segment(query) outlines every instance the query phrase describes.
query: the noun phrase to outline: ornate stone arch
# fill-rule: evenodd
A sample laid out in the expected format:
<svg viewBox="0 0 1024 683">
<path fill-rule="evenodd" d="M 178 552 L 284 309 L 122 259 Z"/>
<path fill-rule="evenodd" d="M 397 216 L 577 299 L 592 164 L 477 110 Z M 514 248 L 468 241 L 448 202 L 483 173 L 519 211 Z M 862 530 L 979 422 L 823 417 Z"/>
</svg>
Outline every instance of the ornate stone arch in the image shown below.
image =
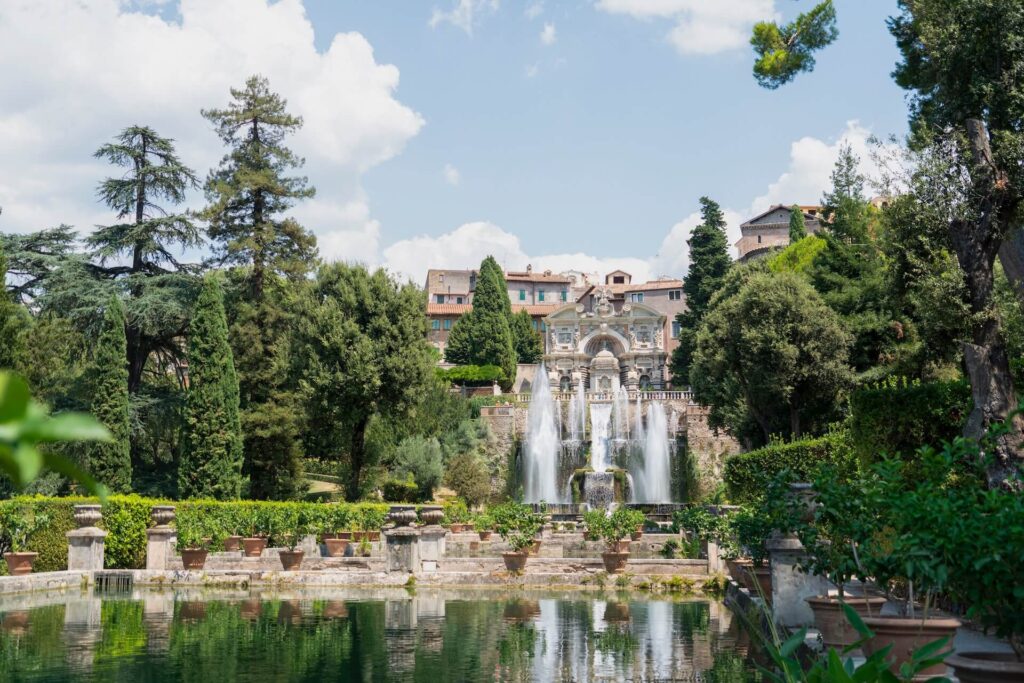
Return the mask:
<svg viewBox="0 0 1024 683">
<path fill-rule="evenodd" d="M 607 329 L 597 329 L 587 335 L 580 340 L 577 346 L 577 353 L 593 356 L 600 350 L 600 346 L 596 345 L 591 349 L 592 342 L 608 339 L 614 348 L 610 349 L 617 358 L 630 350 L 630 341 L 620 333 L 610 327 Z"/>
</svg>

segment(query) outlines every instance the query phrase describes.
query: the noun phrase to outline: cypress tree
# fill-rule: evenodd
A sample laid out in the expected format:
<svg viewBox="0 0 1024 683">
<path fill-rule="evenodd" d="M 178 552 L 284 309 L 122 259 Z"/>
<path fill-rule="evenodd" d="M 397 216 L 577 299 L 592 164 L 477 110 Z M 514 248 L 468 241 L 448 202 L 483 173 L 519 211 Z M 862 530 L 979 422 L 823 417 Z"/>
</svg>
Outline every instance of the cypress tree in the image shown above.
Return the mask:
<svg viewBox="0 0 1024 683">
<path fill-rule="evenodd" d="M 543 355 L 543 340 L 539 332 L 533 329 L 533 320 L 527 311 L 521 310 L 512 316 L 512 327 L 513 339 L 518 362 L 524 364 L 534 364 L 539 362 Z"/>
<path fill-rule="evenodd" d="M 130 453 L 130 418 L 124 308 L 119 298 L 115 296 L 110 301 L 105 311 L 101 330 L 94 354 L 93 383 L 94 390 L 90 411 L 112 434 L 112 441 L 96 444 L 91 448 L 87 466 L 91 475 L 114 492 L 128 492 L 131 487 L 132 467 Z"/>
<path fill-rule="evenodd" d="M 790 207 L 789 234 L 789 239 L 791 244 L 795 243 L 807 236 L 806 226 L 802 209 L 795 204 Z"/>
<path fill-rule="evenodd" d="M 31 322 L 31 318 L 27 311 L 13 300 L 8 293 L 6 286 L 7 261 L 2 242 L 0 242 L 0 370 L 19 368 L 24 359 L 25 351 L 25 333 Z"/>
<path fill-rule="evenodd" d="M 204 281 L 190 326 L 188 359 L 189 363 L 189 385 L 185 409 L 186 435 L 178 472 L 178 493 L 181 498 L 207 497 L 223 500 L 238 499 L 241 493 L 243 451 L 239 411 L 239 388 L 229 341 L 221 287 L 216 275 L 208 275 Z"/>
<path fill-rule="evenodd" d="M 446 359 L 452 363 L 499 366 L 505 372 L 507 385 L 511 385 L 515 378 L 517 357 L 511 325 L 511 306 L 503 274 L 495 259 L 489 255 L 481 264 L 476 287 L 473 297 L 473 310 L 462 317 L 453 326 L 446 348 Z"/>
<path fill-rule="evenodd" d="M 688 241 L 690 260 L 689 270 L 683 286 L 686 299 L 687 310 L 677 315 L 676 319 L 679 324 L 678 346 L 672 353 L 670 367 L 674 382 L 681 384 L 689 381 L 689 373 L 696 342 L 696 332 L 707 310 L 711 297 L 720 289 L 731 263 L 726 236 L 726 223 L 720 207 L 716 202 L 705 196 L 700 198 L 702 218 L 702 223 L 695 228 Z"/>
</svg>

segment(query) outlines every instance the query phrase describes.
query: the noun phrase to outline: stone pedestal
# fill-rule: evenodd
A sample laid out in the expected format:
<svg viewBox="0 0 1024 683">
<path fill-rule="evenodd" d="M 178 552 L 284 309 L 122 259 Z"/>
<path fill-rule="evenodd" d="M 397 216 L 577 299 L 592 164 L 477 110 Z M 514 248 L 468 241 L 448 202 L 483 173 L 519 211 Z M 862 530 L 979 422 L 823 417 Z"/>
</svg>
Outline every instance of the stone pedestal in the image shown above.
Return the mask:
<svg viewBox="0 0 1024 683">
<path fill-rule="evenodd" d="M 151 513 L 151 519 L 157 525 L 147 530 L 146 570 L 167 570 L 174 553 L 176 542 L 176 530 L 169 525 L 175 519 L 175 511 L 174 506 L 153 506 Z"/>
<path fill-rule="evenodd" d="M 68 544 L 68 570 L 96 571 L 104 568 L 105 539 L 107 532 L 100 529 L 96 526 L 102 518 L 100 505 L 76 505 L 74 509 L 74 517 L 79 528 L 66 533 Z"/>
<path fill-rule="evenodd" d="M 708 570 L 709 574 L 721 573 L 725 573 L 725 565 L 724 560 L 721 556 L 720 548 L 717 542 L 712 539 L 707 542 L 707 548 Z"/>
<path fill-rule="evenodd" d="M 398 527 L 384 531 L 386 550 L 386 569 L 387 573 L 400 572 L 411 573 L 417 571 L 420 567 L 419 545 L 420 537 L 420 530 L 412 527 Z"/>
<path fill-rule="evenodd" d="M 805 549 L 797 538 L 790 536 L 779 536 L 768 539 L 766 545 L 770 558 L 772 586 L 772 609 L 775 622 L 781 626 L 795 628 L 809 626 L 814 623 L 814 615 L 805 598 L 827 593 L 828 583 L 822 578 L 803 572 L 799 566 L 806 556 Z"/>
<path fill-rule="evenodd" d="M 437 571 L 440 567 L 446 552 L 446 530 L 438 524 L 419 528 L 419 555 L 422 571 L 427 572 Z"/>
</svg>

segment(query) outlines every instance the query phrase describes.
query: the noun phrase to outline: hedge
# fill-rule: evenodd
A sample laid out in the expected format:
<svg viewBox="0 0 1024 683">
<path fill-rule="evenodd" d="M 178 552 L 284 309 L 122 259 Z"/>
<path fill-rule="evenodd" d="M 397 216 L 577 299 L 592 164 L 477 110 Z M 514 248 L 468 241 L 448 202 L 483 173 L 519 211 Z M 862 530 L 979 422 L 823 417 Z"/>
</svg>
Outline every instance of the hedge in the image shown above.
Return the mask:
<svg viewBox="0 0 1024 683">
<path fill-rule="evenodd" d="M 445 369 L 441 368 L 436 369 L 436 374 L 440 379 L 453 383 L 471 385 L 489 385 L 495 382 L 501 383 L 507 379 L 505 373 L 500 367 L 493 365 L 462 365 Z"/>
<path fill-rule="evenodd" d="M 282 521 L 297 508 L 305 508 L 314 513 L 315 518 L 339 524 L 360 524 L 372 529 L 379 529 L 384 523 L 389 505 L 382 503 L 335 503 L 331 504 L 299 502 L 245 501 L 226 502 L 207 500 L 174 501 L 139 497 L 135 495 L 114 495 L 103 505 L 101 527 L 108 532 L 105 542 L 105 568 L 130 569 L 144 568 L 148 527 L 152 525 L 150 514 L 153 505 L 175 505 L 178 510 L 189 507 L 202 507 L 204 515 L 217 515 L 222 521 L 247 519 L 255 510 L 278 531 L 272 531 L 269 541 L 273 545 L 281 543 L 284 530 Z M 98 502 L 95 498 L 75 497 L 54 498 L 41 496 L 22 496 L 0 504 L 28 505 L 34 514 L 47 514 L 50 523 L 29 537 L 27 547 L 40 554 L 33 567 L 36 572 L 65 570 L 67 566 L 67 532 L 76 528 L 72 512 L 75 505 Z M 6 563 L 0 563 L 0 568 L 6 571 Z"/>
<path fill-rule="evenodd" d="M 792 471 L 794 480 L 809 480 L 821 464 L 832 464 L 842 473 L 853 474 L 857 468 L 857 460 L 850 446 L 848 433 L 837 431 L 826 436 L 787 443 L 777 443 L 752 451 L 728 457 L 725 462 L 723 477 L 729 500 L 734 503 L 751 502 L 763 496 L 770 483 L 778 473 L 785 469 Z"/>
<path fill-rule="evenodd" d="M 893 379 L 858 390 L 850 398 L 849 430 L 855 454 L 866 464 L 877 461 L 883 454 L 909 456 L 923 445 L 937 446 L 944 441 L 951 441 L 962 432 L 963 425 L 972 408 L 970 385 L 964 381 L 923 383 L 909 380 Z"/>
</svg>

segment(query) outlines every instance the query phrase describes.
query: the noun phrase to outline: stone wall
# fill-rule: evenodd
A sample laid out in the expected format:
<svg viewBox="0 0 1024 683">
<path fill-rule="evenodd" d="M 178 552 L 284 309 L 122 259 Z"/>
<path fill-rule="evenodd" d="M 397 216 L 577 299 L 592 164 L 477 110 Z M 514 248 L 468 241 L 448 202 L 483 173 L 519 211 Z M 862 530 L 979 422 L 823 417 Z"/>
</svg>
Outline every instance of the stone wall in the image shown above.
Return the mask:
<svg viewBox="0 0 1024 683">
<path fill-rule="evenodd" d="M 709 408 L 690 404 L 683 421 L 688 456 L 693 459 L 697 476 L 698 492 L 691 492 L 691 501 L 715 490 L 722 482 L 725 456 L 741 452 L 741 446 L 733 437 L 723 431 L 717 432 L 709 427 L 708 422 Z"/>
</svg>

